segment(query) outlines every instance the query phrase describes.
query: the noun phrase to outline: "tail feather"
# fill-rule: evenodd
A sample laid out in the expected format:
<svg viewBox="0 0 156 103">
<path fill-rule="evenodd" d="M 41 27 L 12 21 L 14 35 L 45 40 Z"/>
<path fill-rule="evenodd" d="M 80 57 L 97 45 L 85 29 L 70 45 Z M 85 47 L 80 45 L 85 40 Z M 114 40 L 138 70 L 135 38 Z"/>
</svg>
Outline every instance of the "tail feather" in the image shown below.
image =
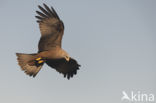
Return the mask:
<svg viewBox="0 0 156 103">
<path fill-rule="evenodd" d="M 39 65 L 34 65 L 36 64 L 30 61 L 33 61 L 36 57 L 35 58 L 36 54 L 30 54 L 16 53 L 17 57 L 18 63 L 21 68 L 27 75 L 35 77 L 40 70 L 43 64 Z"/>
</svg>

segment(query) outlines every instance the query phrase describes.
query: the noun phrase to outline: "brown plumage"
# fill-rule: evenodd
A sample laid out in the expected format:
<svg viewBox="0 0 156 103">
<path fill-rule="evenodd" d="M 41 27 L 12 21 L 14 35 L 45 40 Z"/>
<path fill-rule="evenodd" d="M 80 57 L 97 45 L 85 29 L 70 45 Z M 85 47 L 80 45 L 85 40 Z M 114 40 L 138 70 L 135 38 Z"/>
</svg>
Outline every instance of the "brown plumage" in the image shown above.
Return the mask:
<svg viewBox="0 0 156 103">
<path fill-rule="evenodd" d="M 64 31 L 64 25 L 62 21 L 59 17 L 56 12 L 52 7 L 50 8 L 45 4 L 43 4 L 44 8 L 40 6 L 38 6 L 41 11 L 42 12 L 38 11 L 35 12 L 39 15 L 38 16 L 34 16 L 38 19 L 37 21 L 39 24 L 40 31 L 41 33 L 41 37 L 38 46 L 38 53 L 32 54 L 30 54 L 16 53 L 18 62 L 20 66 L 23 71 L 30 76 L 31 76 L 35 77 L 42 67 L 44 63 L 53 68 L 60 73 L 61 73 L 66 77 L 69 79 L 75 75 L 76 75 L 77 71 L 78 70 L 80 66 L 77 62 L 77 61 L 70 57 L 68 53 L 64 50 L 61 47 L 61 43 Z"/>
</svg>

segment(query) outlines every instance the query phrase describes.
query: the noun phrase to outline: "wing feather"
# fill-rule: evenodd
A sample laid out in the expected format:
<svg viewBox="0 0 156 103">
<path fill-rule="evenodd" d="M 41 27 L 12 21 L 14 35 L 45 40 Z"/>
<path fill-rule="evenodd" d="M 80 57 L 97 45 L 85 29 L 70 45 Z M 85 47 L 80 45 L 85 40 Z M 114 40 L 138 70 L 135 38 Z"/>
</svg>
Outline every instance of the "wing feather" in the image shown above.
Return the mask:
<svg viewBox="0 0 156 103">
<path fill-rule="evenodd" d="M 35 12 L 42 17 L 46 18 L 48 17 L 44 14 L 38 11 Z"/>
<path fill-rule="evenodd" d="M 59 19 L 59 17 L 53 7 L 51 7 L 51 8 L 55 15 L 54 16 Z"/>
<path fill-rule="evenodd" d="M 42 20 L 43 18 L 39 16 L 35 16 L 36 18 Z"/>
<path fill-rule="evenodd" d="M 47 65 L 55 69 L 57 70 L 55 71 L 59 71 L 58 72 L 63 74 L 65 78 L 69 79 L 73 77 L 73 76 L 77 74 L 77 69 L 78 71 L 80 66 L 77 62 L 77 61 L 72 58 L 70 58 L 70 61 L 66 61 L 66 60 L 62 58 L 63 59 L 56 59 L 54 60 L 50 59 L 52 60 L 47 60 L 46 63 Z"/>
<path fill-rule="evenodd" d="M 45 4 L 43 4 L 44 6 L 51 16 L 54 16 L 52 15 L 53 13 L 50 9 L 46 4 Z"/>
<path fill-rule="evenodd" d="M 48 16 L 51 16 L 50 13 L 49 13 L 44 9 L 40 6 L 38 6 L 40 10 Z"/>
<path fill-rule="evenodd" d="M 49 50 L 53 48 L 58 46 L 61 47 L 61 43 L 64 30 L 64 26 L 63 22 L 62 22 L 54 9 L 54 8 L 51 7 L 51 9 L 45 4 L 43 4 L 44 8 L 39 5 L 38 8 L 42 11 L 37 11 L 35 12 L 39 15 L 35 16 L 38 20 L 37 21 L 39 24 L 41 35 L 41 36 L 38 47 L 39 47 L 39 52 Z"/>
</svg>

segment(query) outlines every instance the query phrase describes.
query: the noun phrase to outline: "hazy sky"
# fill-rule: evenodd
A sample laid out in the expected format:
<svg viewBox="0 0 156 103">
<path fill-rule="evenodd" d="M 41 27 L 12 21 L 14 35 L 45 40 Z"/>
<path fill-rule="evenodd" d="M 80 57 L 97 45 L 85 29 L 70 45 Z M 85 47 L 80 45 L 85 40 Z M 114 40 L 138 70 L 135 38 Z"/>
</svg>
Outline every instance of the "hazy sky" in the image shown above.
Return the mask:
<svg viewBox="0 0 156 103">
<path fill-rule="evenodd" d="M 1 50 L 0 57 L 1 61 L 0 84 L 0 103 L 121 103 L 122 91 L 130 92 L 133 91 L 140 91 L 144 93 L 152 93 L 156 95 L 156 0 L 76 0 L 10 0 L 0 0 L 0 44 Z M 37 52 L 37 47 L 40 36 L 40 32 L 34 16 L 36 15 L 35 11 L 38 10 L 37 5 L 41 5 L 45 3 L 49 6 L 53 6 L 62 20 L 64 21 L 65 27 L 65 34 L 63 38 L 63 48 L 82 65 L 76 76 L 70 80 L 65 79 L 62 75 L 46 65 L 44 65 L 42 69 L 35 78 L 30 77 L 26 75 L 21 71 L 19 66 L 18 66 L 15 53 L 17 52 L 24 53 L 33 53 Z"/>
</svg>

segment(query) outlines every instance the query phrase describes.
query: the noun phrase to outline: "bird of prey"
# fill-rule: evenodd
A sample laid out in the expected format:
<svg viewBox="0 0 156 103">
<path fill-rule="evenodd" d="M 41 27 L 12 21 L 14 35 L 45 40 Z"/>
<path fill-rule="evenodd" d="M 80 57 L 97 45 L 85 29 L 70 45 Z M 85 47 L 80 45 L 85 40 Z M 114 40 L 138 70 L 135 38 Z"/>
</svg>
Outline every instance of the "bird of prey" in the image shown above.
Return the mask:
<svg viewBox="0 0 156 103">
<path fill-rule="evenodd" d="M 29 54 L 20 53 L 16 53 L 17 57 L 18 63 L 21 68 L 27 75 L 35 77 L 42 67 L 44 63 L 53 68 L 60 73 L 62 73 L 63 74 L 65 78 L 69 79 L 75 75 L 77 74 L 77 70 L 79 70 L 80 65 L 78 64 L 76 60 L 69 56 L 69 54 L 61 47 L 61 43 L 64 32 L 64 25 L 62 20 L 61 20 L 56 12 L 53 7 L 49 7 L 45 4 L 44 3 L 42 8 L 39 4 L 38 8 L 41 10 L 35 12 L 39 15 L 35 16 L 37 19 L 38 24 L 39 22 L 40 33 L 41 31 L 41 37 L 39 41 L 38 47 L 38 51 L 37 53 Z"/>
</svg>

